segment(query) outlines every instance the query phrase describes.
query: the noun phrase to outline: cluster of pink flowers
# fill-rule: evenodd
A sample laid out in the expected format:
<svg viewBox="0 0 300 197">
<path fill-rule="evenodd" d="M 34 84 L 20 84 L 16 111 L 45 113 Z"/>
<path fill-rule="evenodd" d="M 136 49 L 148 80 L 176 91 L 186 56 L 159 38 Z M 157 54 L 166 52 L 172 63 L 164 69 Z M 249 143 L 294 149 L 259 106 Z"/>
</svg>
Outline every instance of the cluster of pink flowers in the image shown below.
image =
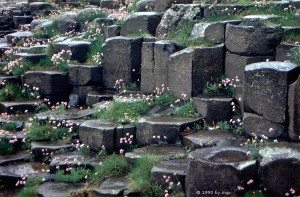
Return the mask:
<svg viewBox="0 0 300 197">
<path fill-rule="evenodd" d="M 176 189 L 174 188 L 177 187 L 181 186 L 181 183 L 177 180 L 178 181 L 176 185 L 171 179 L 171 176 L 169 176 L 163 175 L 164 181 L 164 182 L 168 184 L 167 189 L 164 190 L 164 196 L 167 197 L 170 195 L 170 190 Z M 174 173 L 174 175 L 177 179 L 176 174 L 176 173 Z"/>
<path fill-rule="evenodd" d="M 231 86 L 236 87 L 236 83 L 240 81 L 237 75 L 235 78 L 231 79 L 228 78 L 222 79 L 218 85 L 220 86 L 218 87 L 226 87 Z"/>
<path fill-rule="evenodd" d="M 58 54 L 53 54 L 53 57 L 52 55 L 51 60 L 55 67 L 56 66 L 58 67 L 64 64 L 68 64 L 69 62 L 68 58 L 69 59 L 71 57 L 72 53 L 70 50 L 63 50 L 57 53 Z"/>
<path fill-rule="evenodd" d="M 26 181 L 28 177 L 28 175 L 26 175 L 22 174 L 21 176 L 21 180 L 18 180 L 16 184 L 15 185 L 15 186 L 24 185 L 26 184 Z"/>
<path fill-rule="evenodd" d="M 16 136 L 13 136 L 13 139 L 9 140 L 10 145 L 11 144 L 15 144 L 14 143 L 18 142 L 18 140 Z"/>
<path fill-rule="evenodd" d="M 17 67 L 22 67 L 22 58 L 19 58 L 8 62 L 8 64 L 3 68 L 3 72 L 4 71 L 8 74 L 12 74 L 14 68 Z"/>
</svg>

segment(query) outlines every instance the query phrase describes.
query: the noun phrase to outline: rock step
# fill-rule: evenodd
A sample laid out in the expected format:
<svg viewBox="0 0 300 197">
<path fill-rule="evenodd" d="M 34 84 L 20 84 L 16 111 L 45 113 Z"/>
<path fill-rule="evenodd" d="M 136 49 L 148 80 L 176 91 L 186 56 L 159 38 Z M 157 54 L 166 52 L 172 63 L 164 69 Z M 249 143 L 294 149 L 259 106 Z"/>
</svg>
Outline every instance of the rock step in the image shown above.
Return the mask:
<svg viewBox="0 0 300 197">
<path fill-rule="evenodd" d="M 58 154 L 51 158 L 51 161 L 49 165 L 50 167 L 50 173 L 54 173 L 58 170 L 64 170 L 69 167 L 84 167 L 90 169 L 95 169 L 98 165 L 99 167 L 100 160 L 99 160 L 96 158 L 96 154 L 92 153 L 88 154 L 84 154 L 80 152 L 70 152 L 72 153 L 62 154 Z"/>
<path fill-rule="evenodd" d="M 99 102 L 105 101 L 109 101 L 113 100 L 113 94 L 97 92 L 91 92 L 87 94 L 86 99 L 86 105 L 87 105 L 91 107 L 95 104 Z"/>
<path fill-rule="evenodd" d="M 9 155 L 0 155 L 0 166 L 8 165 L 18 162 L 23 162 L 29 159 L 30 155 L 31 154 L 27 151 L 20 151 L 15 154 Z"/>
<path fill-rule="evenodd" d="M 40 121 L 45 121 L 49 120 L 49 119 L 58 121 L 69 120 L 77 120 L 87 118 L 91 116 L 94 112 L 94 110 L 92 109 L 82 109 L 84 110 L 76 109 L 72 109 L 64 110 L 63 108 L 62 112 L 55 110 L 47 111 L 36 114 L 37 120 Z"/>
<path fill-rule="evenodd" d="M 126 177 L 112 177 L 107 179 L 101 184 L 101 185 L 99 188 L 93 189 L 93 196 L 97 197 L 114 196 L 123 196 L 123 193 L 128 187 L 129 182 Z"/>
<path fill-rule="evenodd" d="M 24 39 L 31 38 L 33 35 L 33 33 L 29 31 L 25 31 L 23 32 L 17 32 L 9 34 L 7 34 L 6 39 L 7 39 L 7 43 L 11 46 L 15 45 L 19 40 Z"/>
<path fill-rule="evenodd" d="M 0 179 L 2 180 L 2 184 L 5 185 L 6 190 L 7 189 L 12 189 L 17 187 L 19 186 L 15 184 L 19 181 L 26 175 L 28 175 L 28 178 L 37 176 L 41 176 L 47 178 L 48 178 L 47 172 L 49 171 L 48 165 L 43 163 L 31 162 L 30 163 L 22 162 L 20 163 L 17 163 L 4 166 L 0 166 Z"/>
<path fill-rule="evenodd" d="M 14 76 L 4 75 L 0 75 L 0 82 L 1 84 L 4 80 L 6 83 L 16 84 L 20 84 L 21 83 L 20 79 Z"/>
<path fill-rule="evenodd" d="M 180 184 L 184 189 L 186 175 L 187 169 L 187 159 L 175 159 L 173 160 L 161 161 L 152 168 L 151 173 L 150 179 L 152 184 L 157 184 L 159 185 L 168 187 L 170 182 L 172 182 L 179 185 Z M 169 179 L 169 182 L 166 182 L 167 179 Z"/>
<path fill-rule="evenodd" d="M 45 54 L 37 54 L 21 53 L 16 53 L 15 55 L 14 53 L 14 58 L 17 59 L 23 58 L 21 59 L 28 61 L 29 61 L 33 63 L 37 63 L 41 60 L 47 57 L 49 55 Z"/>
<path fill-rule="evenodd" d="M 153 144 L 161 142 L 169 144 L 174 144 L 179 142 L 180 144 L 180 139 L 182 138 L 182 134 L 181 134 L 186 128 L 191 127 L 200 122 L 200 118 L 189 118 L 173 117 L 167 116 L 165 117 L 149 117 L 141 118 L 138 122 L 136 126 L 137 128 L 136 139 L 137 137 L 137 143 L 141 145 L 146 145 Z"/>
<path fill-rule="evenodd" d="M 48 141 L 44 142 L 31 142 L 31 151 L 33 155 L 35 160 L 38 161 L 45 159 L 45 157 L 48 161 L 52 155 L 52 154 L 74 150 L 74 146 L 70 144 L 66 144 L 61 142 L 51 142 Z"/>
<path fill-rule="evenodd" d="M 147 154 L 160 158 L 164 159 L 165 160 L 169 160 L 179 158 L 184 158 L 187 154 L 187 153 L 183 147 L 175 146 L 162 146 L 152 145 L 150 146 L 146 146 L 139 148 L 136 149 L 132 152 L 125 153 L 125 157 L 129 168 L 132 168 L 138 159 L 144 155 Z"/>
<path fill-rule="evenodd" d="M 27 113 L 34 112 L 38 105 L 42 103 L 43 103 L 43 101 L 37 100 L 32 100 L 34 101 L 29 100 L 26 100 L 22 101 L 4 101 L 0 102 L 0 113 L 16 114 L 21 113 Z"/>
<path fill-rule="evenodd" d="M 206 148 L 216 146 L 220 147 L 223 146 L 234 146 L 239 147 L 244 141 L 245 143 L 246 139 L 242 137 L 227 131 L 213 130 L 211 131 L 200 131 L 183 137 L 183 146 L 185 146 L 193 150 L 202 148 Z"/>
<path fill-rule="evenodd" d="M 39 186 L 37 190 L 38 196 L 45 197 L 61 197 L 72 196 L 71 194 L 76 191 L 85 188 L 85 186 L 86 185 L 77 183 L 78 184 L 70 183 L 52 182 L 45 182 Z"/>
<path fill-rule="evenodd" d="M 101 150 L 103 145 L 105 146 L 105 150 L 109 152 L 115 151 L 119 152 L 119 151 L 122 147 L 123 143 L 120 143 L 120 138 L 121 138 L 125 137 L 127 133 L 132 136 L 133 144 L 135 141 L 135 133 L 136 129 L 134 125 L 122 125 L 106 120 L 100 119 L 96 119 L 98 120 L 88 120 L 82 123 L 79 127 L 79 137 L 82 142 L 83 143 L 87 145 L 94 151 L 99 151 Z"/>
</svg>

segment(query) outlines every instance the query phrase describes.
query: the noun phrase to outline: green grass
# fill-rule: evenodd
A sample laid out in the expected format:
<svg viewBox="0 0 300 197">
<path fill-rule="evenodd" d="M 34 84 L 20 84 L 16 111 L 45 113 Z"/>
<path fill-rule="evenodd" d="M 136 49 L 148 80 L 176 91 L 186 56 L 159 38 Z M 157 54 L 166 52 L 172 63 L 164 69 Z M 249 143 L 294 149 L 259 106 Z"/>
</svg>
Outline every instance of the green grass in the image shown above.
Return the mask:
<svg viewBox="0 0 300 197">
<path fill-rule="evenodd" d="M 11 154 L 15 152 L 14 148 L 12 144 L 8 142 L 8 139 L 1 139 L 0 144 L 0 154 L 3 155 L 7 154 Z"/>
<path fill-rule="evenodd" d="M 41 124 L 35 121 L 33 121 L 31 126 L 26 127 L 27 133 L 27 139 L 30 141 L 44 141 L 48 140 L 53 141 L 61 140 L 65 137 L 71 137 L 72 134 L 68 132 L 68 130 L 67 128 L 62 126 L 55 129 L 54 127 L 53 129 L 53 125 L 47 124 Z"/>
<path fill-rule="evenodd" d="M 129 184 L 129 188 L 134 191 L 140 191 L 142 192 L 144 196 L 153 196 L 153 186 L 151 185 L 150 178 L 151 170 L 156 163 L 160 160 L 159 158 L 151 155 L 145 155 L 138 159 L 138 160 L 134 167 L 130 172 L 128 176 L 130 182 Z"/>
<path fill-rule="evenodd" d="M 43 182 L 42 178 L 38 176 L 34 176 L 36 177 L 29 178 L 26 182 L 25 187 L 20 190 L 17 195 L 17 197 L 38 197 L 37 190 L 38 186 Z"/>
<path fill-rule="evenodd" d="M 92 22 L 94 19 L 99 18 L 106 18 L 108 15 L 108 13 L 100 9 L 95 9 L 93 10 L 88 10 L 87 12 L 83 12 L 83 11 L 78 14 L 77 18 L 78 22 L 82 23 L 87 22 Z"/>
<path fill-rule="evenodd" d="M 6 83 L 0 90 L 0 101 L 14 101 L 18 99 L 24 98 L 25 99 L 33 99 L 40 95 L 36 92 L 33 93 L 30 89 L 24 88 L 23 88 L 19 85 L 8 83 Z M 33 94 L 33 95 L 31 94 L 32 92 Z"/>
<path fill-rule="evenodd" d="M 107 177 L 118 177 L 125 176 L 127 172 L 127 168 L 126 161 L 125 157 L 120 155 L 114 154 L 112 154 L 102 162 L 102 165 L 98 166 L 95 170 L 95 172 L 90 178 L 92 185 L 94 185 L 99 186 L 103 180 Z"/>
<path fill-rule="evenodd" d="M 42 59 L 38 62 L 36 63 L 33 63 L 29 61 L 22 61 L 21 66 L 13 67 L 12 72 L 14 76 L 19 77 L 25 73 L 25 72 L 33 70 L 46 70 L 44 69 L 50 67 L 54 67 L 54 66 L 50 58 L 51 57 L 47 57 Z"/>
<path fill-rule="evenodd" d="M 105 40 L 104 36 L 101 36 L 97 37 L 97 39 L 93 41 L 89 51 L 87 59 L 87 63 L 95 64 L 100 65 L 102 58 L 102 44 L 103 44 Z"/>
<path fill-rule="evenodd" d="M 16 129 L 17 124 L 14 122 L 6 122 L 8 123 L 3 123 L 2 128 L 3 129 L 9 131 L 15 131 Z"/>
<path fill-rule="evenodd" d="M 27 53 L 32 54 L 41 54 L 46 53 L 46 48 L 36 47 L 32 48 L 31 48 L 26 51 Z"/>
<path fill-rule="evenodd" d="M 60 182 L 73 183 L 77 183 L 81 181 L 85 178 L 85 176 L 89 177 L 91 172 L 90 170 L 80 167 L 76 167 L 78 168 L 74 168 L 69 172 L 64 171 L 66 170 L 60 170 L 55 173 L 55 175 L 56 181 Z"/>
<path fill-rule="evenodd" d="M 291 33 L 287 33 L 283 35 L 283 41 L 291 43 L 300 42 L 300 33 L 296 32 L 298 33 L 294 32 L 289 32 Z"/>
<path fill-rule="evenodd" d="M 175 95 L 169 92 L 165 92 L 163 93 L 154 99 L 153 104 L 154 105 L 159 106 L 157 105 L 162 106 L 167 106 L 174 103 L 176 100 L 176 99 Z"/>
<path fill-rule="evenodd" d="M 199 116 L 201 115 L 196 112 L 192 102 L 190 101 L 186 102 L 182 105 L 183 106 L 178 107 L 174 110 L 173 115 L 181 117 L 201 117 Z"/>
<path fill-rule="evenodd" d="M 129 119 L 133 121 L 134 121 L 142 114 L 146 113 L 150 108 L 150 106 L 148 102 L 144 101 L 139 101 L 141 102 L 134 103 L 130 103 L 114 102 L 105 110 L 100 109 L 93 115 L 97 118 L 107 119 L 110 120 L 124 122 L 125 118 L 125 113 L 127 114 Z"/>
</svg>

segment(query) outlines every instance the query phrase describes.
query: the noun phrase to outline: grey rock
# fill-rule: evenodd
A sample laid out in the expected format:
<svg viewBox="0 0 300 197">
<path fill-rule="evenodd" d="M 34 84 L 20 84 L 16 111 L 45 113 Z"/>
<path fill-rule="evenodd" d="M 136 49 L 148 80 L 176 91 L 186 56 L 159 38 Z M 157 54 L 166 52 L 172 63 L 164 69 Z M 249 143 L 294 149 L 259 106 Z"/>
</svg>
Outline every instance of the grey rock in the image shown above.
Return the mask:
<svg viewBox="0 0 300 197">
<path fill-rule="evenodd" d="M 34 100 L 30 101 L 26 100 L 28 101 L 6 101 L 0 102 L 0 111 L 1 113 L 16 114 L 17 112 L 22 113 L 34 112 L 35 108 L 39 105 L 40 101 L 36 101 Z"/>
<path fill-rule="evenodd" d="M 140 79 L 141 55 L 142 39 L 140 38 L 115 37 L 107 39 L 103 45 L 103 54 L 104 58 L 102 64 L 103 62 L 103 76 L 104 84 L 105 88 L 110 89 L 115 89 L 114 85 L 115 85 L 116 80 L 123 79 L 124 84 L 139 83 Z"/>
<path fill-rule="evenodd" d="M 63 112 L 59 112 L 54 110 L 43 112 L 36 114 L 38 121 L 46 121 L 50 119 L 51 120 L 61 121 L 64 120 L 76 120 L 86 118 L 90 116 L 94 113 L 94 110 L 92 109 L 86 109 L 82 110 L 78 109 L 70 109 Z"/>
<path fill-rule="evenodd" d="M 244 113 L 243 122 L 243 131 L 248 135 L 253 137 L 254 136 L 262 137 L 262 135 L 266 136 L 269 138 L 275 138 L 279 137 L 283 135 L 285 131 L 285 127 L 284 125 L 275 123 L 270 121 L 266 119 L 262 116 L 254 114 L 248 113 Z M 271 132 L 269 131 L 272 127 L 273 131 Z"/>
<path fill-rule="evenodd" d="M 69 104 L 70 108 L 74 108 L 77 107 L 79 101 L 79 97 L 78 94 L 70 94 L 69 99 Z"/>
<path fill-rule="evenodd" d="M 22 60 L 30 61 L 31 62 L 35 64 L 39 62 L 41 60 L 46 58 L 47 56 L 47 54 L 37 54 L 21 53 L 17 53 L 13 55 L 14 59 L 18 59 L 22 58 Z"/>
<path fill-rule="evenodd" d="M 157 29 L 156 36 L 157 37 L 161 38 L 165 37 L 178 28 L 180 28 L 184 25 L 190 25 L 197 19 L 202 15 L 202 10 L 201 5 L 197 4 L 181 4 L 179 5 L 175 4 L 169 9 L 165 12 L 159 25 Z"/>
<path fill-rule="evenodd" d="M 278 196 L 284 196 L 287 191 L 288 193 L 292 187 L 296 191 L 295 195 L 299 194 L 300 188 L 300 184 L 298 180 L 300 179 L 300 159 L 299 161 L 300 155 L 299 148 L 285 147 L 265 147 L 258 152 L 262 157 L 259 163 L 259 173 L 262 183 L 263 187 L 265 187 L 267 193 Z"/>
<path fill-rule="evenodd" d="M 115 1 L 113 0 L 102 0 L 100 4 L 100 6 L 101 8 L 114 9 L 115 5 Z"/>
<path fill-rule="evenodd" d="M 15 45 L 18 41 L 22 39 L 26 39 L 31 37 L 33 36 L 32 32 L 25 31 L 23 32 L 17 32 L 9 34 L 6 36 L 7 42 L 10 45 Z"/>
<path fill-rule="evenodd" d="M 46 197 L 54 197 L 52 196 L 59 197 L 63 197 L 71 195 L 71 193 L 77 190 L 83 189 L 84 188 L 84 184 L 76 183 L 77 184 L 71 183 L 52 182 L 47 182 L 42 184 L 37 188 L 37 192 L 39 196 Z"/>
<path fill-rule="evenodd" d="M 114 149 L 114 140 L 117 124 L 114 123 L 106 120 L 102 120 L 100 119 L 98 120 L 88 120 L 81 124 L 79 128 L 79 134 L 80 140 L 85 144 L 87 145 L 92 149 L 90 150 L 99 151 L 101 150 L 103 145 L 105 146 L 105 150 L 111 153 Z"/>
<path fill-rule="evenodd" d="M 282 28 L 279 26 L 254 26 L 238 25 L 234 25 L 228 24 L 226 27 L 225 41 L 227 50 L 234 53 L 241 55 L 269 55 L 274 53 L 277 45 L 280 43 L 282 34 Z"/>
<path fill-rule="evenodd" d="M 124 23 L 121 29 L 121 35 L 124 36 L 132 34 L 147 33 L 153 35 L 155 35 L 157 26 L 159 25 L 161 19 L 161 15 L 155 12 L 138 12 L 131 14 L 124 22 Z"/>
<path fill-rule="evenodd" d="M 155 7 L 156 1 L 154 0 L 143 0 L 139 1 L 136 5 L 136 11 L 138 12 L 153 11 Z"/>
<path fill-rule="evenodd" d="M 170 58 L 168 72 L 168 87 L 171 89 L 169 90 L 177 96 L 175 97 L 181 97 L 182 93 L 187 94 L 187 98 L 198 95 L 198 94 L 202 93 L 205 87 L 209 81 L 213 78 L 218 78 L 222 73 L 224 62 L 224 44 L 213 47 L 197 48 L 187 48 L 171 55 Z"/>
<path fill-rule="evenodd" d="M 1 155 L 0 158 L 0 166 L 7 165 L 18 162 L 22 162 L 28 159 L 30 155 L 27 151 L 21 151 L 17 153 L 12 155 Z"/>
<path fill-rule="evenodd" d="M 75 86 L 74 85 L 72 94 L 76 94 L 80 97 L 79 98 L 78 104 L 81 105 L 86 104 L 86 98 L 88 93 L 96 91 L 102 91 L 102 88 L 98 86 Z"/>
<path fill-rule="evenodd" d="M 300 115 L 300 107 L 299 109 L 300 103 L 300 97 L 299 92 L 300 94 L 300 90 L 299 77 L 295 82 L 290 85 L 289 84 L 288 90 L 288 105 L 289 121 L 289 125 L 288 132 L 289 138 L 293 141 L 300 141 Z"/>
<path fill-rule="evenodd" d="M 64 151 L 69 151 L 75 148 L 74 147 L 74 146 L 70 144 L 66 144 L 61 142 L 55 142 L 48 141 L 44 142 L 31 142 L 31 151 L 34 156 L 34 158 L 36 161 L 40 161 L 41 160 L 45 157 L 48 156 L 48 157 L 52 154 L 50 153 L 55 153 L 63 150 Z"/>
<path fill-rule="evenodd" d="M 47 9 L 51 9 L 52 7 L 52 5 L 50 3 L 46 2 L 33 2 L 29 4 L 29 7 L 30 11 L 34 13 L 39 11 Z"/>
<path fill-rule="evenodd" d="M 141 90 L 145 92 L 153 92 L 155 89 L 155 80 L 153 80 L 154 76 L 153 69 L 155 68 L 154 51 L 154 43 L 152 42 L 143 42 L 142 49 L 142 55 L 141 62 L 142 60 L 141 67 Z"/>
<path fill-rule="evenodd" d="M 203 10 L 203 17 L 213 17 L 220 14 L 221 13 L 225 14 L 232 15 L 238 14 L 247 9 L 253 6 L 254 5 L 238 4 L 214 4 L 213 6 L 209 4 L 207 4 L 202 6 Z"/>
<path fill-rule="evenodd" d="M 177 4 L 191 4 L 194 2 L 191 0 L 156 0 L 154 10 L 156 12 L 164 12 L 169 9 L 172 5 Z"/>
<path fill-rule="evenodd" d="M 29 71 L 31 72 L 26 72 L 22 77 L 22 83 L 30 85 L 30 87 L 38 87 L 39 89 L 39 93 L 42 95 L 53 95 L 68 94 L 69 91 L 68 78 L 67 74 L 63 72 L 57 71 Z"/>
<path fill-rule="evenodd" d="M 277 46 L 276 51 L 276 61 L 289 61 L 291 58 L 288 56 L 294 51 L 292 50 L 296 50 L 296 48 L 300 48 L 300 46 L 299 45 L 283 42 L 282 42 Z"/>
<path fill-rule="evenodd" d="M 77 22 L 77 18 L 78 14 L 73 12 L 64 12 L 59 18 L 57 24 L 57 28 L 58 28 L 60 32 L 64 33 L 69 32 L 73 30 L 77 31 L 78 29 L 79 31 L 79 23 Z"/>
<path fill-rule="evenodd" d="M 97 188 L 93 189 L 93 196 L 99 197 L 112 196 L 122 196 L 125 189 L 127 189 L 129 182 L 126 177 L 113 177 L 109 178 L 104 181 L 99 188 Z"/>
<path fill-rule="evenodd" d="M 183 187 L 184 187 L 187 168 L 187 160 L 185 159 L 175 159 L 173 160 L 161 161 L 152 167 L 151 172 L 150 179 L 152 184 L 157 184 L 159 185 L 168 187 L 170 182 L 166 183 L 166 179 L 162 178 L 165 177 L 163 176 L 170 177 L 169 181 L 175 183 L 173 184 L 178 184 L 178 183 Z"/>
<path fill-rule="evenodd" d="M 165 142 L 169 144 L 175 144 L 181 137 L 181 133 L 185 128 L 190 127 L 197 123 L 201 119 L 191 118 L 168 117 L 146 117 L 148 118 L 143 118 L 139 120 L 136 126 L 137 128 L 137 134 L 136 132 L 137 140 L 138 144 L 145 145 L 153 144 L 160 140 Z M 160 139 L 156 138 L 153 138 L 153 136 L 160 136 Z M 163 138 L 166 137 L 166 139 Z"/>
<path fill-rule="evenodd" d="M 98 86 L 102 85 L 102 68 L 97 65 L 69 65 L 68 71 L 69 83 L 72 85 L 98 85 Z"/>
<path fill-rule="evenodd" d="M 281 123 L 285 122 L 286 118 L 286 104 L 288 92 L 287 88 L 289 84 L 290 84 L 296 80 L 299 74 L 299 69 L 296 65 L 291 63 L 275 62 L 263 62 L 261 63 L 254 63 L 246 66 L 245 70 L 244 87 L 244 110 L 247 112 L 254 112 L 262 115 L 266 119 L 275 123 Z"/>
<path fill-rule="evenodd" d="M 33 18 L 32 16 L 13 16 L 13 20 L 15 28 L 19 28 L 20 25 L 30 24 L 32 22 Z"/>
<path fill-rule="evenodd" d="M 104 28 L 104 32 L 105 38 L 109 38 L 113 37 L 120 36 L 121 27 L 117 25 L 112 25 Z"/>
<path fill-rule="evenodd" d="M 244 56 L 231 53 L 228 51 L 226 52 L 225 63 L 225 73 L 226 77 L 230 78 L 234 78 L 237 76 L 241 83 L 243 82 L 244 78 L 245 67 L 249 64 L 254 63 L 270 61 L 274 61 L 274 56 Z"/>
<path fill-rule="evenodd" d="M 277 15 L 247 15 L 242 18 L 243 24 L 252 25 L 250 24 L 257 25 L 258 25 L 262 23 L 267 22 L 271 20 L 278 19 L 281 17 Z"/>
<path fill-rule="evenodd" d="M 228 146 L 234 146 L 238 147 L 246 140 L 241 137 L 237 136 L 236 136 L 231 132 L 219 130 L 214 130 L 210 131 L 201 131 L 191 134 L 187 135 L 183 137 L 183 145 L 190 148 L 191 150 L 195 150 L 195 149 L 212 147 L 217 146 L 217 147 Z"/>
<path fill-rule="evenodd" d="M 86 105 L 91 106 L 92 106 L 97 103 L 100 102 L 104 101 L 108 101 L 113 100 L 113 94 L 108 94 L 96 92 L 91 92 L 87 94 L 86 101 Z"/>
<path fill-rule="evenodd" d="M 66 41 L 55 43 L 54 46 L 54 52 L 57 53 L 62 51 L 63 50 L 68 51 L 69 49 L 72 53 L 71 57 L 69 58 L 72 60 L 76 60 L 81 63 L 85 61 L 87 58 L 88 53 L 90 49 L 91 43 L 92 42 L 82 41 L 72 41 L 64 40 Z"/>
<path fill-rule="evenodd" d="M 188 197 L 198 195 L 197 192 L 206 191 L 213 191 L 213 194 L 217 196 L 220 195 L 232 195 L 238 186 L 243 186 L 242 180 L 248 180 L 253 179 L 256 183 L 256 165 L 257 161 L 255 159 L 251 159 L 247 152 L 250 150 L 246 148 L 234 147 L 212 147 L 214 148 L 198 149 L 190 153 L 188 157 L 188 165 L 186 181 L 186 193 Z M 203 196 L 207 193 L 202 193 Z M 225 194 L 221 192 L 227 192 Z"/>
<path fill-rule="evenodd" d="M 216 122 L 227 120 L 231 118 L 233 114 L 231 105 L 232 99 L 233 98 L 211 97 L 194 97 L 193 100 L 193 104 L 198 112 L 204 117 L 205 117 Z"/>
</svg>

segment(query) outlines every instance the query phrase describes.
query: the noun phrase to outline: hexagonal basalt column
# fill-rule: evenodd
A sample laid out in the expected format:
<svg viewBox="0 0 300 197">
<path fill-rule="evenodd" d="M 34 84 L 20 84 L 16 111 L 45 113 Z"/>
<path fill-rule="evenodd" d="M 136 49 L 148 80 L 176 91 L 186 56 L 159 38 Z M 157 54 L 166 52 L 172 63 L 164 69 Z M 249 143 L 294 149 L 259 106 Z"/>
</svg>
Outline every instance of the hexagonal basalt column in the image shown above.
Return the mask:
<svg viewBox="0 0 300 197">
<path fill-rule="evenodd" d="M 202 196 L 212 195 L 219 196 L 231 195 L 237 188 L 242 183 L 254 178 L 256 175 L 256 160 L 249 158 L 251 157 L 247 153 L 250 149 L 235 147 L 212 147 L 214 148 L 198 149 L 190 153 L 188 157 L 188 167 L 186 181 L 186 190 L 187 196 L 196 196 L 204 195 Z"/>
</svg>

